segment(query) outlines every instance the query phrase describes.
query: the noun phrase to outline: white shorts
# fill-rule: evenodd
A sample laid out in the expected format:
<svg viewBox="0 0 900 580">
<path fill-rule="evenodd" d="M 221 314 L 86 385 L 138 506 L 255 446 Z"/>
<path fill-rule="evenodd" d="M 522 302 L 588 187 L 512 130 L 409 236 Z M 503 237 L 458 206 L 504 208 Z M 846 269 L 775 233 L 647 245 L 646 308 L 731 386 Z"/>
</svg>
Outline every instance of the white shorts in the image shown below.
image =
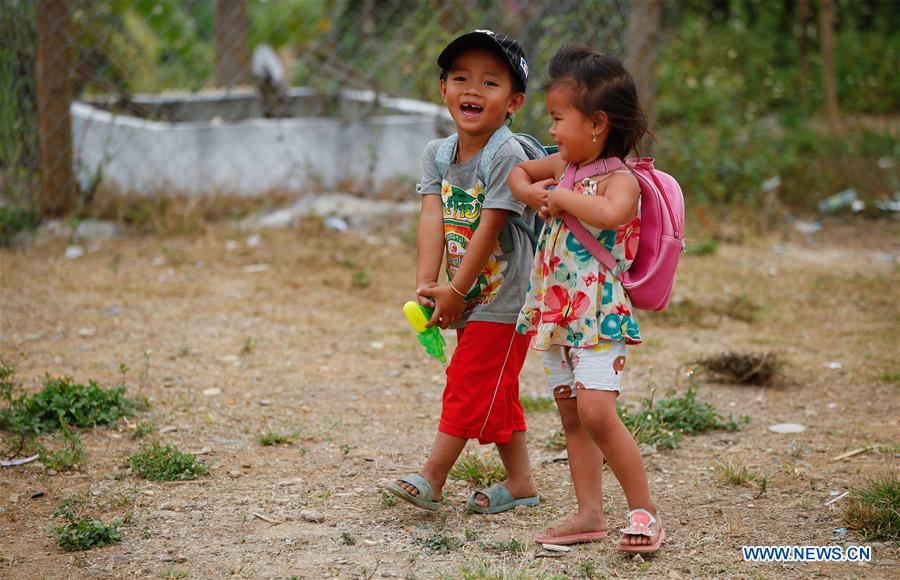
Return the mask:
<svg viewBox="0 0 900 580">
<path fill-rule="evenodd" d="M 620 375 L 625 367 L 627 347 L 623 341 L 603 341 L 591 347 L 578 348 L 554 346 L 542 353 L 542 359 L 549 389 L 555 398 L 575 398 L 577 389 L 587 389 L 620 392 Z"/>
</svg>

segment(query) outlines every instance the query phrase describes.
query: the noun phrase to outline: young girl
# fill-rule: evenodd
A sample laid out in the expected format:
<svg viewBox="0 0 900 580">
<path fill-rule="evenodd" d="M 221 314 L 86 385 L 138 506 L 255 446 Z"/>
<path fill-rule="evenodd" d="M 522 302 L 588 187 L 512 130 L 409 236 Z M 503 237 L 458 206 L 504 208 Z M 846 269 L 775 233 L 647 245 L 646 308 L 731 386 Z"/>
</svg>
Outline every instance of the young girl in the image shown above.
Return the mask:
<svg viewBox="0 0 900 580">
<path fill-rule="evenodd" d="M 552 120 L 550 133 L 560 150 L 547 158 L 521 163 L 510 173 L 509 184 L 514 196 L 538 210 L 546 222 L 537 249 L 528 294 L 518 320 L 517 331 L 533 336 L 533 347 L 541 352 L 546 375 L 560 412 L 578 508 L 576 515 L 549 527 L 535 539 L 541 543 L 568 544 L 598 540 L 607 536 L 607 523 L 603 513 L 601 480 L 604 456 L 624 491 L 630 511 L 618 549 L 628 552 L 656 552 L 665 535 L 650 496 L 644 465 L 637 445 L 617 415 L 615 402 L 620 390 L 619 376 L 625 365 L 628 344 L 639 344 L 640 336 L 629 298 L 618 278 L 635 257 L 640 223 L 640 189 L 635 177 L 624 167 L 608 172 L 606 159 L 624 159 L 647 131 L 647 121 L 640 109 L 633 79 L 617 58 L 583 47 L 565 47 L 552 59 L 546 84 L 548 109 Z M 617 259 L 612 272 L 596 260 L 577 239 L 564 221 L 574 217 Z"/>
</svg>

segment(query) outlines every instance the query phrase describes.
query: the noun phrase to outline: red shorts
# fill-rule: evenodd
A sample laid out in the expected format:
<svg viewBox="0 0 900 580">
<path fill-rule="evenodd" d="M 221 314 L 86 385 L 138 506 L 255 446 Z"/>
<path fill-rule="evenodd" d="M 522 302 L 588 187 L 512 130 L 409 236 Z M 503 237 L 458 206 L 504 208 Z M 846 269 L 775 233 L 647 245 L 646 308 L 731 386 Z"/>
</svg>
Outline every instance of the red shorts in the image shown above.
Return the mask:
<svg viewBox="0 0 900 580">
<path fill-rule="evenodd" d="M 519 385 L 518 378 L 528 350 L 529 338 L 515 331 L 515 325 L 487 322 L 469 322 L 465 328 L 457 331 L 458 343 L 448 367 L 439 431 L 466 439 L 477 438 L 481 444 L 510 442 L 513 432 L 527 430 L 525 419 L 519 399 Z"/>
</svg>

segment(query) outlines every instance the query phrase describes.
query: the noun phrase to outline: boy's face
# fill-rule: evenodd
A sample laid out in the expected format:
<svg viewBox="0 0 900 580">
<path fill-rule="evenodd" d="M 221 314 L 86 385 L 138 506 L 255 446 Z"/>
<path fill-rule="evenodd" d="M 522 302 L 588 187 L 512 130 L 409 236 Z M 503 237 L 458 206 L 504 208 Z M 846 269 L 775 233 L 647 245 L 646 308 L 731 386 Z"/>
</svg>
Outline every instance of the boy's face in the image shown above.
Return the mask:
<svg viewBox="0 0 900 580">
<path fill-rule="evenodd" d="M 440 86 L 442 97 L 460 132 L 475 136 L 492 133 L 505 123 L 507 114 L 515 112 L 524 102 L 525 94 L 514 90 L 512 73 L 502 57 L 491 51 L 478 48 L 463 51 L 455 57 L 445 79 L 441 81 Z"/>
</svg>

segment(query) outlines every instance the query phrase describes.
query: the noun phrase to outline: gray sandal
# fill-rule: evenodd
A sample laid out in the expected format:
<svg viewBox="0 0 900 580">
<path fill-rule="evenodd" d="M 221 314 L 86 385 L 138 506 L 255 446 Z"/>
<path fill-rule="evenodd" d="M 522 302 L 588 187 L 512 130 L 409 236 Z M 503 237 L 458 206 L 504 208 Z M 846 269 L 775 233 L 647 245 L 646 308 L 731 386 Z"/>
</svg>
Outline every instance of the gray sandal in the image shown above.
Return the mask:
<svg viewBox="0 0 900 580">
<path fill-rule="evenodd" d="M 427 480 L 419 474 L 411 474 L 402 477 L 398 477 L 397 480 L 414 486 L 418 491 L 418 495 L 414 496 L 409 493 L 399 485 L 392 481 L 385 486 L 386 490 L 403 500 L 428 511 L 438 511 L 442 503 L 433 501 L 433 491 Z"/>
<path fill-rule="evenodd" d="M 507 511 L 521 505 L 531 507 L 539 504 L 539 496 L 534 496 L 525 498 L 515 499 L 509 491 L 502 485 L 498 483 L 477 491 L 470 496 L 467 501 L 467 508 L 476 513 L 487 514 L 495 514 Z M 487 497 L 490 504 L 486 507 L 479 506 L 476 502 L 476 494 L 481 494 Z"/>
</svg>

